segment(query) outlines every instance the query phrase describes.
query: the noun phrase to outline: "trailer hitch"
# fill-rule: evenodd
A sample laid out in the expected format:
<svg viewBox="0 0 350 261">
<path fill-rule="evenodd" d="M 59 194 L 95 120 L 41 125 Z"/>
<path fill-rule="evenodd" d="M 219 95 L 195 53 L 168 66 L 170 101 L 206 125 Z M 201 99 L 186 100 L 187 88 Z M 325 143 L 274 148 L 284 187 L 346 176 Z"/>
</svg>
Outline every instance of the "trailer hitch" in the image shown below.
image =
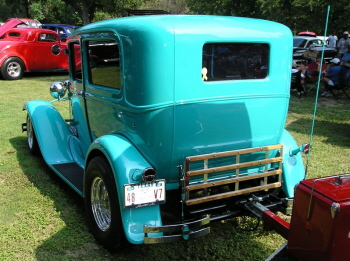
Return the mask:
<svg viewBox="0 0 350 261">
<path fill-rule="evenodd" d="M 286 239 L 288 239 L 288 235 L 290 226 L 290 224 L 275 214 L 267 208 L 260 203 L 262 201 L 257 197 L 253 197 L 251 201 L 245 204 L 245 207 L 250 211 L 257 216 L 262 219 L 263 223 L 263 226 L 264 230 L 269 231 L 274 230 L 279 234 Z"/>
</svg>

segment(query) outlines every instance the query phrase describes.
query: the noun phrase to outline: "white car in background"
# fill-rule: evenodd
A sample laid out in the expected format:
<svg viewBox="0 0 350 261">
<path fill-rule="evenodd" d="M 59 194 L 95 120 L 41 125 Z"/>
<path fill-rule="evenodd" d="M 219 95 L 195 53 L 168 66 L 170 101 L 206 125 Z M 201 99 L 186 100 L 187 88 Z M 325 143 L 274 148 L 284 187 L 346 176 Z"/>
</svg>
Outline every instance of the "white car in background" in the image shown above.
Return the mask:
<svg viewBox="0 0 350 261">
<path fill-rule="evenodd" d="M 317 38 L 324 42 L 324 45 L 327 46 L 328 46 L 327 39 L 328 41 L 328 36 L 317 36 Z"/>
<path fill-rule="evenodd" d="M 324 45 L 323 42 L 325 37 L 324 36 L 322 40 L 318 37 L 298 36 L 294 36 L 293 39 L 293 58 L 295 61 L 299 61 L 303 60 L 302 56 L 306 49 L 308 49 L 312 43 L 321 54 L 322 51 L 324 47 L 324 59 L 327 61 L 332 59 L 337 54 L 337 50 L 334 48 L 328 48 L 326 42 Z"/>
</svg>

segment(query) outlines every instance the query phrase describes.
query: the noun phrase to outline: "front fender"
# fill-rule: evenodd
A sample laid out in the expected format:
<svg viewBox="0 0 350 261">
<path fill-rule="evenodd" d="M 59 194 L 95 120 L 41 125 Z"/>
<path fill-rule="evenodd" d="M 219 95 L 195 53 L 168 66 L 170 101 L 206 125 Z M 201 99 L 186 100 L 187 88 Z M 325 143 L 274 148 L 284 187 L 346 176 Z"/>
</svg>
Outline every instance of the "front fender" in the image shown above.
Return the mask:
<svg viewBox="0 0 350 261">
<path fill-rule="evenodd" d="M 288 131 L 284 129 L 282 136 L 281 142 L 284 146 L 283 151 L 283 171 L 282 178 L 283 182 L 282 184 L 282 188 L 285 193 L 287 197 L 292 198 L 294 197 L 294 190 L 296 186 L 300 181 L 304 179 L 305 175 L 305 171 L 303 161 L 300 152 L 293 156 L 289 156 L 291 155 L 291 151 L 298 148 L 297 143 Z"/>
<path fill-rule="evenodd" d="M 43 158 L 48 165 L 60 164 L 74 161 L 70 152 L 68 145 L 68 141 L 72 134 L 67 124 L 60 114 L 53 105 L 48 102 L 39 100 L 35 100 L 25 103 L 24 108 L 31 119 L 36 136 Z"/>
<path fill-rule="evenodd" d="M 89 160 L 91 154 L 92 156 L 96 149 L 104 153 L 113 171 L 119 198 L 121 216 L 125 234 L 129 242 L 135 244 L 140 244 L 144 243 L 144 234 L 143 229 L 144 225 L 151 226 L 161 226 L 162 224 L 159 205 L 130 209 L 124 209 L 124 184 L 137 183 L 140 181 L 131 179 L 137 173 L 142 173 L 144 169 L 152 167 L 143 157 L 135 147 L 125 138 L 119 135 L 105 135 L 95 140 L 89 149 L 87 159 Z M 85 192 L 88 188 L 84 188 Z"/>
</svg>

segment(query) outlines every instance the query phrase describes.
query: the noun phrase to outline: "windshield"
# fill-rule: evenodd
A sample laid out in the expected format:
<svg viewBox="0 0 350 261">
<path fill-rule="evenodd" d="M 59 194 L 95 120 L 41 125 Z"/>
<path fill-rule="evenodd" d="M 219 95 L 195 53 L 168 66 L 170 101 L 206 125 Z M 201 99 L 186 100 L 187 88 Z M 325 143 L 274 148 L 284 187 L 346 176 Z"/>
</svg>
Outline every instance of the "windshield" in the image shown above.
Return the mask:
<svg viewBox="0 0 350 261">
<path fill-rule="evenodd" d="M 293 47 L 304 47 L 306 40 L 302 38 L 293 38 Z"/>
</svg>

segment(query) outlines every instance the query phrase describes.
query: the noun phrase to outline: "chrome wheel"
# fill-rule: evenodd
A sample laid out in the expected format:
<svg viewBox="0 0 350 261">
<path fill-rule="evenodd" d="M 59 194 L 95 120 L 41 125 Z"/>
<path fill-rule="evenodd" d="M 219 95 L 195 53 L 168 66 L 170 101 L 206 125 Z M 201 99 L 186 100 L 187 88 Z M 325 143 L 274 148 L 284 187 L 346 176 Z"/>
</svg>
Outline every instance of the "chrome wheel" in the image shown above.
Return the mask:
<svg viewBox="0 0 350 261">
<path fill-rule="evenodd" d="M 85 186 L 86 189 L 84 197 L 85 206 L 87 213 L 89 226 L 92 233 L 98 242 L 109 250 L 114 251 L 120 248 L 120 246 L 127 242 L 122 224 L 119 201 L 113 172 L 107 160 L 99 156 L 95 156 L 88 164 L 86 169 Z"/>
<path fill-rule="evenodd" d="M 10 77 L 15 78 L 19 77 L 22 73 L 22 69 L 21 65 L 17 62 L 10 62 L 7 66 L 7 73 Z"/>
<path fill-rule="evenodd" d="M 4 79 L 9 80 L 16 80 L 21 79 L 24 73 L 25 69 L 24 63 L 23 62 L 20 58 L 16 57 L 10 57 L 3 63 L 0 69 L 1 74 Z"/>
<path fill-rule="evenodd" d="M 104 182 L 101 178 L 97 177 L 93 180 L 93 181 L 91 185 L 91 206 L 93 215 L 96 223 L 99 228 L 103 231 L 105 231 L 109 229 L 111 222 L 111 211 L 109 198 L 107 190 Z"/>
</svg>

